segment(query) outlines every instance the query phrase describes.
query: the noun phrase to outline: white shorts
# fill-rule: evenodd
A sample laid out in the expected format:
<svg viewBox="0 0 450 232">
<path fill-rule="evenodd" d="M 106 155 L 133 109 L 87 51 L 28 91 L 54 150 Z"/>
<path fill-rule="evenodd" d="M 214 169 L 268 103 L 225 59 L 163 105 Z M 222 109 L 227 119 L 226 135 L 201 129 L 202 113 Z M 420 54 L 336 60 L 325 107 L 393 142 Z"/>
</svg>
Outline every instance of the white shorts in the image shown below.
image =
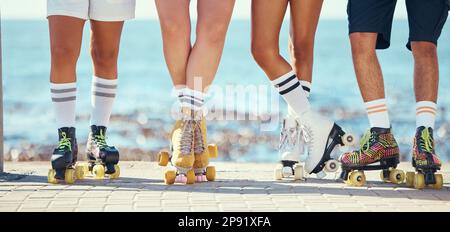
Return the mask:
<svg viewBox="0 0 450 232">
<path fill-rule="evenodd" d="M 135 0 L 47 0 L 47 17 L 53 15 L 58 15 L 69 16 L 87 20 L 91 19 L 99 21 L 124 21 L 135 17 Z"/>
</svg>

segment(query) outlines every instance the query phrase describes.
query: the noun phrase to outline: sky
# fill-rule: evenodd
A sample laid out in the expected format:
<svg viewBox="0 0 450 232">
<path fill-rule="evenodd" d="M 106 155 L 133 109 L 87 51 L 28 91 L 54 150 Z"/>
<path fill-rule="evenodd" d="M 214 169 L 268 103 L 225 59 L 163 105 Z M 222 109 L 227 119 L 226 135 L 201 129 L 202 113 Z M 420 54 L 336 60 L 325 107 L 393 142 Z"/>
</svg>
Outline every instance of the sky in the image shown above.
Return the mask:
<svg viewBox="0 0 450 232">
<path fill-rule="evenodd" d="M 0 0 L 1 16 L 4 19 L 45 19 L 46 15 L 46 0 Z M 325 0 L 321 16 L 327 19 L 344 19 L 347 17 L 346 12 L 346 8 L 347 0 Z M 157 15 L 154 4 L 154 0 L 137 0 L 136 13 L 136 19 L 156 19 Z M 250 16 L 250 10 L 251 0 L 236 0 L 236 3 L 234 11 L 233 18 L 238 19 L 248 19 Z M 404 1 L 399 1 L 396 12 L 396 18 L 405 18 L 406 13 Z M 191 4 L 193 15 L 195 15 L 195 4 Z"/>
</svg>

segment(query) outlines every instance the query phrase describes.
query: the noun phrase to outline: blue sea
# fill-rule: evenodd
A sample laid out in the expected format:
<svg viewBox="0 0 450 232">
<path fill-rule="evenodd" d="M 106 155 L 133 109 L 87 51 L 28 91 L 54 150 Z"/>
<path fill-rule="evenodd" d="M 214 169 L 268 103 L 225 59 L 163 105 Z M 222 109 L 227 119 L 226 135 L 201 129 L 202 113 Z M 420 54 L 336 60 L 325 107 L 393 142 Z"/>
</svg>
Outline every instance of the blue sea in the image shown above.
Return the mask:
<svg viewBox="0 0 450 232">
<path fill-rule="evenodd" d="M 158 150 L 168 146 L 166 136 L 173 122 L 169 112 L 175 99 L 171 95 L 172 84 L 164 61 L 159 23 L 155 20 L 135 20 L 126 23 L 123 34 L 119 62 L 119 92 L 114 107 L 109 137 L 111 143 L 127 152 L 129 159 L 143 159 L 131 154 L 139 152 L 151 160 Z M 14 161 L 19 154 L 30 153 L 27 157 L 31 160 L 38 160 L 31 157 L 50 151 L 49 147 L 55 144 L 57 139 L 49 88 L 49 76 L 50 62 L 48 29 L 46 20 L 27 21 L 3 20 L 2 24 L 3 78 L 5 117 L 5 151 Z M 312 106 L 334 119 L 358 136 L 362 135 L 368 124 L 353 69 L 347 30 L 347 22 L 343 20 L 322 20 L 319 25 L 315 49 L 314 77 L 312 91 Z M 399 141 L 404 161 L 408 160 L 415 128 L 415 100 L 413 90 L 413 62 L 411 54 L 405 47 L 408 36 L 407 20 L 397 20 L 393 26 L 391 49 L 378 52 L 385 79 L 386 93 L 395 135 Z M 277 149 L 279 128 L 267 131 L 261 130 L 262 121 L 242 120 L 238 121 L 228 120 L 209 123 L 210 140 L 219 144 L 222 160 L 266 162 L 277 160 Z M 269 81 L 250 55 L 250 20 L 233 20 L 230 26 L 222 61 L 214 83 L 218 87 L 241 85 L 270 87 Z M 439 110 L 436 131 L 437 150 L 444 160 L 450 161 L 450 146 L 448 142 L 450 136 L 450 25 L 448 22 L 443 31 L 438 49 L 440 65 Z M 87 23 L 85 31 L 82 51 L 78 64 L 78 100 L 77 104 L 79 140 L 84 141 L 87 137 L 90 102 L 90 81 L 92 74 L 91 61 L 89 55 L 89 27 Z M 286 21 L 281 33 L 280 44 L 283 55 L 287 58 L 288 22 Z M 245 116 L 245 109 L 225 109 Z M 280 118 L 286 111 L 286 106 L 280 100 Z M 39 154 L 31 150 L 44 148 Z"/>
</svg>

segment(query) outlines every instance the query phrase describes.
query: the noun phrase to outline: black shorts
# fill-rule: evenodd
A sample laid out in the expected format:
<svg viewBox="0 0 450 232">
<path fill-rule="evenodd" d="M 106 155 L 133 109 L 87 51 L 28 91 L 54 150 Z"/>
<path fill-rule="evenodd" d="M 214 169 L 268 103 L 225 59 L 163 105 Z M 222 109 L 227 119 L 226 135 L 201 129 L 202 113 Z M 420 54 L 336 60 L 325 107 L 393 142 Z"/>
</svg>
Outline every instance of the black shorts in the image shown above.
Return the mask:
<svg viewBox="0 0 450 232">
<path fill-rule="evenodd" d="M 376 49 L 387 49 L 390 45 L 391 31 L 394 13 L 397 0 L 349 0 L 347 7 L 349 26 L 349 33 L 358 32 L 374 32 L 378 34 Z M 408 16 L 409 28 L 409 38 L 406 47 L 411 50 L 410 41 L 424 41 L 431 42 L 437 45 L 437 42 L 448 16 L 448 12 L 450 9 L 450 0 L 406 0 L 406 4 Z"/>
</svg>

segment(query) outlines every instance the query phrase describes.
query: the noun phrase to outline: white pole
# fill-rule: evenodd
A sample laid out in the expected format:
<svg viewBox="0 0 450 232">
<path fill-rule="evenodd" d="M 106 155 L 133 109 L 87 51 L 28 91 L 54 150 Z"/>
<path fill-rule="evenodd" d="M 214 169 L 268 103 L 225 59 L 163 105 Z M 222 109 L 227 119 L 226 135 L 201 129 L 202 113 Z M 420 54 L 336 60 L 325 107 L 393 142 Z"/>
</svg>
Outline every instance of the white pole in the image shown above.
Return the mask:
<svg viewBox="0 0 450 232">
<path fill-rule="evenodd" d="M 3 142 L 4 144 L 3 138 L 4 140 L 3 133 L 3 92 L 2 69 L 2 56 L 1 37 L 1 13 L 0 15 L 0 172 L 1 174 L 4 170 L 4 164 L 3 166 L 4 158 L 4 151 Z"/>
</svg>

